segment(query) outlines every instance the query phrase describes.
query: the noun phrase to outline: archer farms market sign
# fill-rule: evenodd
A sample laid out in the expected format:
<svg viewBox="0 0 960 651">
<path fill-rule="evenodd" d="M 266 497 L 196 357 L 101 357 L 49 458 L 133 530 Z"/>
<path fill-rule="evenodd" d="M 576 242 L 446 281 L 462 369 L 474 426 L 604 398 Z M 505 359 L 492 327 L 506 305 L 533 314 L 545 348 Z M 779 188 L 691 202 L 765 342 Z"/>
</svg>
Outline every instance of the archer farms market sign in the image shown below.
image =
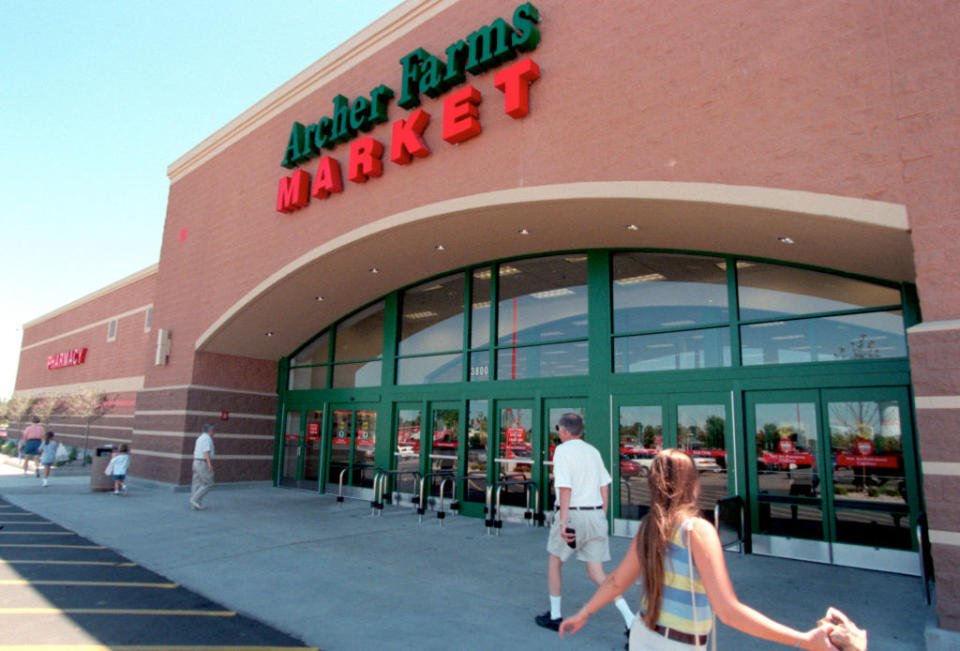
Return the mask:
<svg viewBox="0 0 960 651">
<path fill-rule="evenodd" d="M 533 51 L 540 42 L 539 13 L 534 4 L 526 3 L 516 8 L 510 23 L 500 18 L 448 46 L 441 58 L 419 48 L 401 58 L 401 92 L 396 104 L 405 109 L 415 109 L 408 117 L 394 122 L 389 150 L 390 161 L 398 165 L 406 165 L 432 153 L 423 136 L 432 116 L 419 107 L 421 93 L 434 99 L 467 80 L 467 74 L 479 75 L 517 58 L 518 53 Z M 351 102 L 341 94 L 333 98 L 333 114 L 307 126 L 294 121 L 281 165 L 291 169 L 320 156 L 312 184 L 310 172 L 300 169 L 279 180 L 276 211 L 290 213 L 307 206 L 311 198 L 322 199 L 344 190 L 340 161 L 324 153 L 341 144 L 350 143 L 346 174 L 348 180 L 359 184 L 382 175 L 384 144 L 369 136 L 359 137 L 361 132 L 369 132 L 375 125 L 387 122 L 387 106 L 396 94 L 392 88 L 382 84 Z M 455 145 L 481 133 L 478 108 L 483 96 L 476 88 L 468 85 L 443 96 L 441 128 L 442 140 Z M 529 86 L 540 77 L 539 66 L 528 57 L 502 69 L 494 76 L 494 86 L 505 94 L 505 113 L 515 119 L 523 118 L 529 111 Z"/>
</svg>

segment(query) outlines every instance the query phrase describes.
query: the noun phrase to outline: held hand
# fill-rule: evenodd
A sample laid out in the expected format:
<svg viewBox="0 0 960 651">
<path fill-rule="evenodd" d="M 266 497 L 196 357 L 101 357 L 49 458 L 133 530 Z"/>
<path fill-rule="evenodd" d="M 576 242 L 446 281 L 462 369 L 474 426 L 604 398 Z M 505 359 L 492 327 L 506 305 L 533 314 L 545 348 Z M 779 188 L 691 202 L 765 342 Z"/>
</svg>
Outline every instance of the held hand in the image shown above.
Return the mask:
<svg viewBox="0 0 960 651">
<path fill-rule="evenodd" d="M 839 651 L 837 647 L 833 645 L 829 637 L 829 633 L 831 632 L 833 627 L 828 624 L 821 624 L 821 625 L 805 633 L 801 638 L 801 642 L 802 648 L 814 651 Z"/>
<path fill-rule="evenodd" d="M 567 632 L 573 634 L 582 628 L 588 620 L 589 616 L 582 608 L 578 613 L 571 617 L 563 620 L 559 629 L 559 634 L 562 639 Z"/>
</svg>

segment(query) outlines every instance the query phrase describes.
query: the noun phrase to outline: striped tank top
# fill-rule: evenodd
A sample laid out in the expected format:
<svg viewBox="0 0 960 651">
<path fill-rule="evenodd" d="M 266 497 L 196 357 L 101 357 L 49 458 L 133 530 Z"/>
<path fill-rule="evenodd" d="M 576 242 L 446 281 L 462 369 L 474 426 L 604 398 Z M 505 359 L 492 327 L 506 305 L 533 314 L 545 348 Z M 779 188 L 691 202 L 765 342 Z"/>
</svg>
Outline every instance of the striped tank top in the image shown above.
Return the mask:
<svg viewBox="0 0 960 651">
<path fill-rule="evenodd" d="M 692 520 L 686 520 L 674 533 L 667 545 L 665 554 L 663 596 L 660 614 L 657 622 L 660 626 L 691 634 L 708 634 L 711 630 L 713 617 L 711 607 L 695 564 L 691 569 L 688 559 L 687 539 Z M 641 613 L 646 611 L 646 596 L 641 601 Z M 694 599 L 691 597 L 690 580 L 692 570 Z M 696 605 L 696 625 L 694 621 L 694 601 Z"/>
</svg>

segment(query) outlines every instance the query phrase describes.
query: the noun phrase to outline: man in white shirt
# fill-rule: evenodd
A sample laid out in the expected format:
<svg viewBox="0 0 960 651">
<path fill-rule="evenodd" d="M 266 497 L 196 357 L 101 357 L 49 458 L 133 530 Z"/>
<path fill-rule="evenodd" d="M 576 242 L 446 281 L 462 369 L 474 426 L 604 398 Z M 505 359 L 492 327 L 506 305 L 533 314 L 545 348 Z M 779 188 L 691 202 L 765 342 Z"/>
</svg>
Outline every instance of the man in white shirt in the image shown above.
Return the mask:
<svg viewBox="0 0 960 651">
<path fill-rule="evenodd" d="M 191 508 L 195 510 L 203 510 L 202 500 L 212 487 L 214 483 L 213 459 L 214 455 L 213 435 L 214 429 L 213 425 L 206 424 L 202 426 L 202 431 L 195 444 L 193 458 L 191 495 L 189 500 Z"/>
<path fill-rule="evenodd" d="M 557 427 L 561 442 L 555 449 L 553 460 L 554 481 L 556 493 L 556 511 L 549 535 L 547 549 L 549 553 L 548 582 L 550 597 L 550 610 L 534 618 L 538 626 L 558 631 L 561 621 L 562 565 L 576 551 L 577 559 L 585 562 L 589 578 L 599 586 L 606 577 L 602 563 L 610 559 L 607 520 L 606 516 L 609 500 L 609 486 L 612 480 L 597 449 L 583 441 L 583 420 L 578 414 L 568 413 L 560 417 Z M 634 614 L 621 596 L 614 601 L 628 629 L 633 622 Z"/>
</svg>

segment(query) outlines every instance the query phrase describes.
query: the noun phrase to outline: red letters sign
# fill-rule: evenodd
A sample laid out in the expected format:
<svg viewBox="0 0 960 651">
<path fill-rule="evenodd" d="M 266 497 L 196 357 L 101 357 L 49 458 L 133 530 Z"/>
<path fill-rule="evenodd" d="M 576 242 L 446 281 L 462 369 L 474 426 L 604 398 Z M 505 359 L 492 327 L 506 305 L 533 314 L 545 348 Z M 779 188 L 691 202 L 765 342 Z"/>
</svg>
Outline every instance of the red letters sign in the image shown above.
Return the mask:
<svg viewBox="0 0 960 651">
<path fill-rule="evenodd" d="M 48 370 L 58 369 L 83 364 L 87 353 L 87 348 L 79 348 L 48 356 L 47 361 L 47 366 Z"/>
<path fill-rule="evenodd" d="M 389 160 L 397 165 L 409 165 L 414 158 L 424 158 L 432 152 L 424 136 L 431 120 L 431 115 L 419 108 L 404 119 L 396 120 L 392 126 L 392 140 L 388 148 L 369 135 L 352 141 L 345 169 L 347 179 L 359 185 L 384 174 L 383 156 L 389 150 Z M 308 206 L 311 199 L 325 199 L 344 190 L 339 161 L 329 156 L 323 156 L 319 161 L 315 179 L 311 187 L 311 173 L 299 168 L 290 175 L 280 179 L 276 199 L 276 211 L 288 214 Z M 440 138 L 451 145 L 462 143 L 480 134 L 482 130 L 478 105 L 482 102 L 481 91 L 468 85 L 443 97 Z M 529 115 L 530 87 L 541 75 L 537 63 L 528 57 L 495 74 L 494 87 L 504 93 L 503 111 L 515 120 Z M 370 104 L 364 100 L 363 107 Z"/>
</svg>

